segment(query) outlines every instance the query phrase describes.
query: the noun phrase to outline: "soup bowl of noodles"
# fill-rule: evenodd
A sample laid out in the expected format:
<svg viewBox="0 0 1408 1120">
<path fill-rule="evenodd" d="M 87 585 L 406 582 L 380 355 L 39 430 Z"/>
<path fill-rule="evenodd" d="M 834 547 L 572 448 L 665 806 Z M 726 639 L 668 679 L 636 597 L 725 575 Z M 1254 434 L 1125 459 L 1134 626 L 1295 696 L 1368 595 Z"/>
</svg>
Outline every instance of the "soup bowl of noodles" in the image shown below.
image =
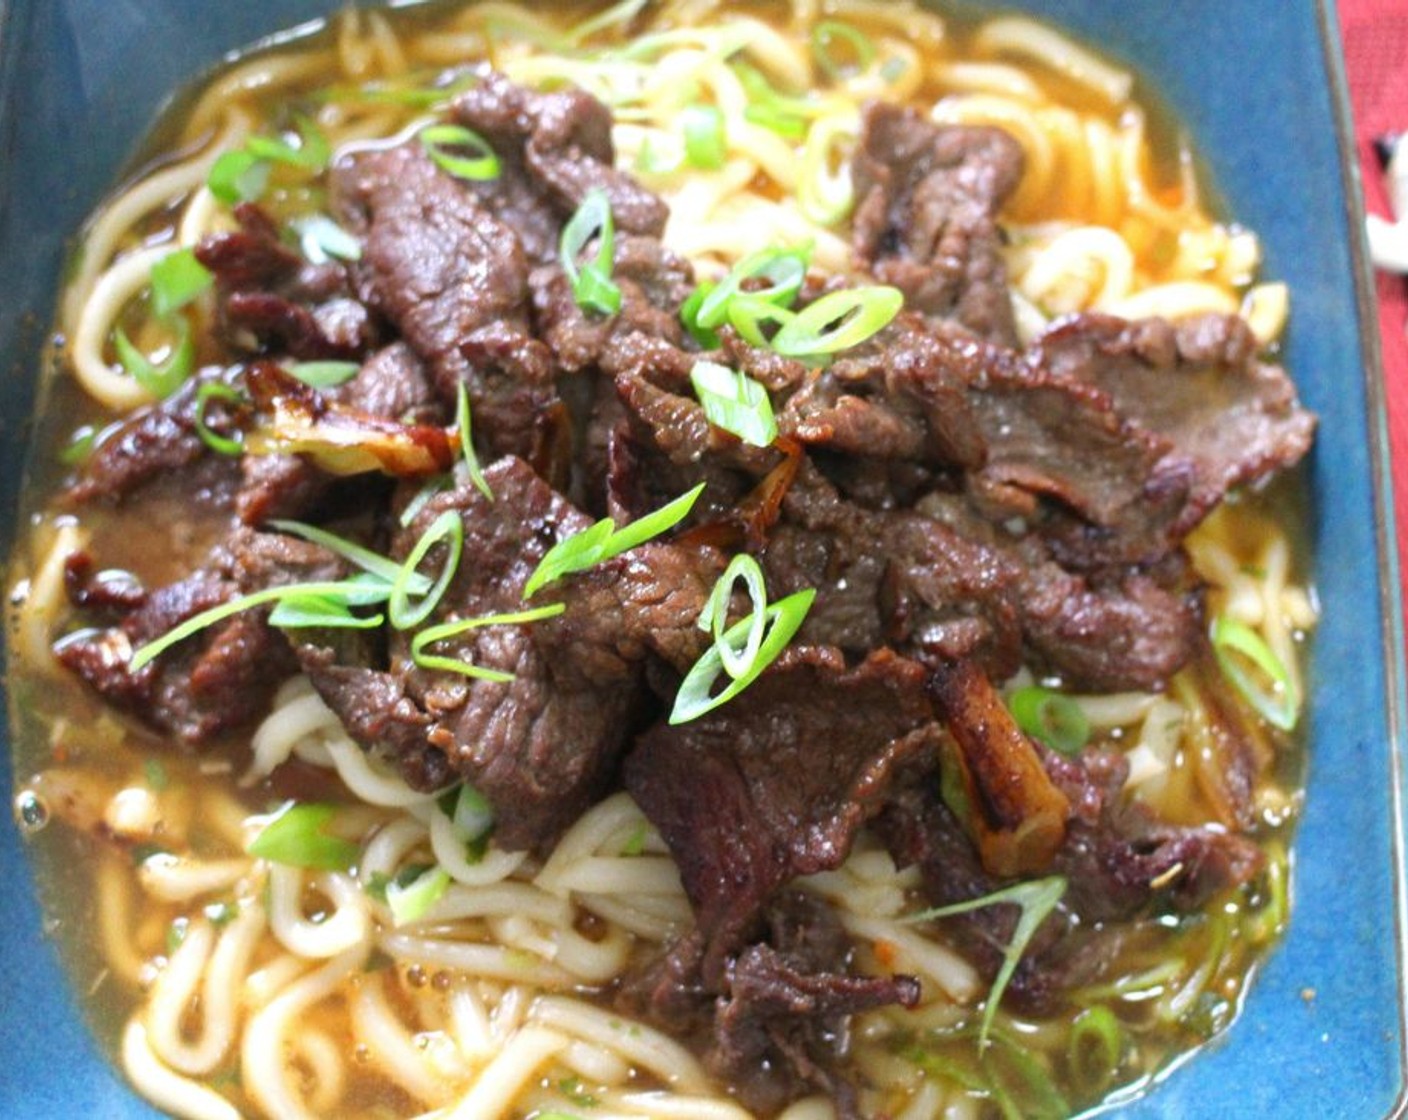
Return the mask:
<svg viewBox="0 0 1408 1120">
<path fill-rule="evenodd" d="M 1381 428 L 1333 49 L 1322 12 L 1255 5 L 1233 26 L 1209 2 L 1140 18 L 1072 0 L 1026 14 L 852 0 L 761 5 L 625 3 L 563 9 L 492 2 L 328 12 L 321 3 L 74 13 L 65 5 L 15 5 L 0 65 L 8 160 L 0 241 L 14 277 L 1 302 L 8 758 L 15 826 L 4 831 L 0 1104 L 113 1115 L 771 1118 L 1246 1114 L 1265 1108 L 1388 1116 L 1403 1092 L 1397 725 L 1403 691 Z"/>
</svg>

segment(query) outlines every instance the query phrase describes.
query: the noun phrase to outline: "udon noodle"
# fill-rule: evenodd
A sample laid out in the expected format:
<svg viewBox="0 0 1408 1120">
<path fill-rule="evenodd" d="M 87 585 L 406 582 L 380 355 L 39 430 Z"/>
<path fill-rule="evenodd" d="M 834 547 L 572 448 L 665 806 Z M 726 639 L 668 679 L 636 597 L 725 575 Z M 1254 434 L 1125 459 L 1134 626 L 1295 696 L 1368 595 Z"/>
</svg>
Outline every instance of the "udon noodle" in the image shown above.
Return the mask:
<svg viewBox="0 0 1408 1120">
<path fill-rule="evenodd" d="M 625 792 L 614 793 L 577 820 L 545 859 L 491 845 L 473 860 L 430 794 L 419 793 L 357 746 L 304 677 L 289 680 L 250 737 L 197 757 L 152 750 L 150 736 L 108 715 L 64 680 L 49 651 L 66 624 L 64 560 L 91 540 L 113 538 L 107 512 L 46 510 L 21 552 L 10 641 L 24 822 L 54 815 L 84 832 L 102 1001 L 117 1018 L 120 1065 L 138 1092 L 169 1113 L 188 1118 L 423 1115 L 458 1120 L 565 1117 L 730 1120 L 748 1115 L 685 1044 L 599 1000 L 635 959 L 689 927 L 691 912 L 668 848 Z M 1006 262 L 1023 342 L 1069 311 L 1177 318 L 1206 310 L 1244 315 L 1263 348 L 1274 349 L 1288 316 L 1285 286 L 1259 281 L 1256 234 L 1215 219 L 1201 194 L 1194 153 L 1152 122 L 1129 73 L 1048 27 L 1015 16 L 957 25 L 927 9 L 876 0 L 799 0 L 758 10 L 700 0 L 627 4 L 577 16 L 503 2 L 402 13 L 348 9 L 315 39 L 242 57 L 194 94 L 162 151 L 93 218 L 62 300 L 57 367 L 81 387 L 93 426 L 152 399 L 113 357 L 117 327 L 155 362 L 179 343 L 144 304 L 153 262 L 232 221 L 206 185 L 213 164 L 293 103 L 309 112 L 336 152 L 410 134 L 438 111 L 428 89 L 453 89 L 481 59 L 528 87 L 575 82 L 613 108 L 617 159 L 670 205 L 665 244 L 716 277 L 766 238 L 813 244 L 812 267 L 830 273 L 848 269 L 849 155 L 863 102 L 876 97 L 923 106 L 935 121 L 998 125 L 1021 143 L 1027 171 L 1004 216 Z M 1253 891 L 1217 899 L 1199 916 L 1137 923 L 1102 981 L 1074 993 L 1069 1011 L 1040 1022 L 1000 1009 L 987 1061 L 976 1063 L 972 1024 L 987 990 L 974 967 L 932 927 L 910 923 L 921 878 L 864 833 L 844 865 L 803 882 L 840 914 L 861 971 L 919 976 L 921 1006 L 868 1012 L 855 1023 L 852 1057 L 865 1113 L 899 1120 L 1077 1109 L 1145 1087 L 1168 1065 L 1230 1023 L 1254 966 L 1287 920 L 1287 832 L 1297 809 L 1298 748 L 1269 732 L 1260 746 L 1272 760 L 1256 793 L 1266 868 Z M 1259 634 L 1300 687 L 1301 644 L 1316 618 L 1285 521 L 1250 499 L 1220 510 L 1188 542 L 1213 613 L 1234 618 Z M 1167 693 L 1076 696 L 1097 738 L 1128 753 L 1128 794 L 1179 823 L 1215 820 L 1200 774 L 1207 730 L 1197 690 L 1180 678 Z M 270 808 L 292 788 L 346 790 L 334 831 L 360 848 L 354 871 L 314 871 L 249 856 Z M 817 27 L 826 20 L 856 28 L 867 45 L 799 105 L 804 127 L 791 137 L 757 123 L 736 61 L 743 59 L 782 90 L 818 87 Z M 723 113 L 726 151 L 714 170 L 680 161 L 679 110 L 700 98 Z M 396 925 L 385 886 L 426 865 L 444 869 L 450 885 L 422 920 Z M 286 182 L 269 203 L 286 218 L 309 206 L 309 186 Z M 195 540 L 159 537 L 152 569 L 197 551 Z M 816 1096 L 789 1105 L 783 1120 L 827 1120 L 832 1104 Z M 199 339 L 214 312 L 207 295 L 187 311 Z M 82 912 L 66 897 L 57 912 L 76 938 Z"/>
</svg>

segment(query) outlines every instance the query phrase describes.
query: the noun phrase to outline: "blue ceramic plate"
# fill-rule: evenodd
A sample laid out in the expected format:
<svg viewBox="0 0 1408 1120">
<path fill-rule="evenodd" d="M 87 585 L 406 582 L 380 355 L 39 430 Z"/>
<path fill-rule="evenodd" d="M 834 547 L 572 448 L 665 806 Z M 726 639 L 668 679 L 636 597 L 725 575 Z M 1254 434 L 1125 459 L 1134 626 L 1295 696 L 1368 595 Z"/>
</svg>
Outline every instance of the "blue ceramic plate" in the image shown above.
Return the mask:
<svg viewBox="0 0 1408 1120">
<path fill-rule="evenodd" d="M 1136 1117 L 1384 1117 L 1398 1109 L 1405 1087 L 1399 725 L 1403 691 L 1401 608 L 1391 539 L 1384 413 L 1358 236 L 1359 218 L 1333 14 L 1306 0 L 1195 0 L 1130 6 L 1123 0 L 1030 0 L 1005 6 L 1030 8 L 1127 60 L 1187 123 L 1231 212 L 1263 237 L 1268 275 L 1288 281 L 1295 303 L 1287 357 L 1306 401 L 1323 419 L 1311 464 L 1315 574 L 1325 615 L 1316 640 L 1310 716 L 1313 744 L 1308 800 L 1297 846 L 1294 919 L 1288 939 L 1267 963 L 1239 1021 L 1222 1040 L 1124 1113 Z M 340 0 L 111 0 L 0 0 L 0 532 L 0 555 L 8 555 L 38 345 L 50 315 L 63 244 L 110 183 L 166 93 L 231 49 L 340 5 Z M 135 1117 L 152 1115 L 108 1066 L 84 1028 L 51 946 L 44 940 L 32 882 L 17 835 L 6 819 L 0 835 L 0 1115 Z M 0 789 L 10 786 L 8 750 L 0 750 Z"/>
</svg>

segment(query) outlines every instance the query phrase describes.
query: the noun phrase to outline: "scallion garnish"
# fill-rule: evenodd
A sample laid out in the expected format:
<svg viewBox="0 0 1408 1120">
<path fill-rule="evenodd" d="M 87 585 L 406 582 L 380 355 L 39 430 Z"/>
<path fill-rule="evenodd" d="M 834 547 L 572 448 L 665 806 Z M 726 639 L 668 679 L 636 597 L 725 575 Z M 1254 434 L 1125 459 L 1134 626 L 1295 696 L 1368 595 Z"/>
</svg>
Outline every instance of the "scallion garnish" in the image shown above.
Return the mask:
<svg viewBox="0 0 1408 1120">
<path fill-rule="evenodd" d="M 458 568 L 464 541 L 463 519 L 456 510 L 447 510 L 442 513 L 420 537 L 398 570 L 391 584 L 388 606 L 388 617 L 395 628 L 404 630 L 417 626 L 431 614 L 448 588 Z M 425 579 L 417 570 L 431 550 L 444 541 L 447 545 L 447 553 L 439 575 L 428 591 L 422 593 L 415 590 L 416 578 Z M 413 603 L 411 599 L 412 594 L 421 594 L 420 602 Z"/>
<path fill-rule="evenodd" d="M 388 883 L 385 890 L 386 902 L 391 912 L 394 925 L 398 927 L 422 919 L 444 895 L 450 884 L 450 876 L 444 868 L 437 866 L 423 872 L 413 880 L 403 885 L 399 876 Z"/>
<path fill-rule="evenodd" d="M 194 300 L 213 284 L 214 275 L 198 261 L 191 249 L 180 249 L 169 253 L 151 267 L 151 303 L 153 315 L 164 319 Z"/>
<path fill-rule="evenodd" d="M 315 214 L 293 220 L 289 225 L 297 235 L 304 257 L 313 264 L 324 264 L 335 258 L 346 261 L 360 260 L 362 253 L 361 243 L 350 233 L 324 214 Z"/>
<path fill-rule="evenodd" d="M 166 650 L 212 625 L 247 610 L 288 599 L 303 597 L 326 597 L 360 605 L 385 600 L 390 590 L 385 588 L 378 594 L 375 588 L 351 580 L 299 583 L 269 588 L 243 595 L 198 614 L 135 650 L 128 665 L 128 672 L 136 673 Z"/>
<path fill-rule="evenodd" d="M 855 204 L 855 192 L 850 169 L 851 153 L 858 135 L 857 120 L 850 112 L 836 112 L 816 119 L 809 127 L 802 153 L 796 191 L 798 204 L 805 216 L 821 225 L 834 226 L 846 218 Z"/>
<path fill-rule="evenodd" d="M 617 530 L 612 518 L 602 519 L 587 529 L 560 540 L 546 553 L 525 584 L 522 597 L 526 601 L 539 590 L 568 574 L 583 571 L 629 550 L 672 528 L 686 517 L 705 487 L 705 482 L 656 510 Z"/>
<path fill-rule="evenodd" d="M 832 20 L 820 21 L 813 27 L 810 38 L 811 52 L 817 64 L 830 80 L 837 81 L 844 78 L 848 69 L 864 71 L 874 59 L 876 52 L 874 44 L 869 37 L 850 24 Z M 840 46 L 850 56 L 848 60 L 837 51 Z"/>
<path fill-rule="evenodd" d="M 74 431 L 68 442 L 58 453 L 58 459 L 64 466 L 75 466 L 84 463 L 92 453 L 97 443 L 98 431 L 93 425 L 84 425 Z"/>
<path fill-rule="evenodd" d="M 487 836 L 493 828 L 495 818 L 492 807 L 482 793 L 467 781 L 441 796 L 438 803 L 441 809 L 451 820 L 456 834 L 467 843 L 478 841 Z"/>
<path fill-rule="evenodd" d="M 767 249 L 749 255 L 738 262 L 723 279 L 703 295 L 693 319 L 699 328 L 713 330 L 730 320 L 730 308 L 741 297 L 784 308 L 791 306 L 804 283 L 812 246 L 808 245 L 785 249 Z M 766 280 L 766 285 L 745 290 L 743 285 L 755 280 Z"/>
<path fill-rule="evenodd" d="M 473 445 L 471 408 L 466 384 L 461 380 L 457 385 L 456 394 L 456 421 L 463 460 L 470 479 L 474 485 L 487 500 L 494 501 L 494 496 L 483 474 Z"/>
<path fill-rule="evenodd" d="M 903 306 L 904 296 L 898 289 L 886 286 L 869 286 L 836 291 L 821 297 L 784 324 L 769 344 L 780 355 L 800 358 L 827 355 L 852 347 L 871 337 L 891 322 Z"/>
<path fill-rule="evenodd" d="M 317 173 L 325 168 L 331 156 L 331 146 L 326 136 L 313 120 L 302 114 L 295 114 L 294 125 L 298 141 L 296 146 L 283 137 L 251 136 L 245 142 L 245 150 L 257 159 L 299 167 Z"/>
<path fill-rule="evenodd" d="M 543 620 L 563 613 L 566 604 L 557 603 L 517 612 L 496 614 L 438 624 L 417 632 L 410 643 L 413 663 L 423 668 L 457 673 L 468 677 L 503 683 L 514 680 L 513 674 L 480 666 L 462 660 L 425 653 L 426 648 L 435 643 L 476 629 L 497 625 L 519 625 Z"/>
<path fill-rule="evenodd" d="M 679 313 L 681 322 L 701 348 L 710 350 L 718 348 L 721 343 L 717 332 L 700 324 L 698 316 L 703 303 L 715 286 L 713 283 L 705 281 L 699 284 L 681 305 Z"/>
<path fill-rule="evenodd" d="M 769 129 L 788 139 L 801 140 L 806 136 L 808 119 L 816 113 L 816 106 L 800 98 L 790 97 L 779 93 L 763 73 L 745 62 L 734 62 L 732 69 L 747 93 L 749 101 L 744 113 L 746 119 Z"/>
<path fill-rule="evenodd" d="M 560 260 L 578 305 L 584 309 L 606 315 L 615 314 L 621 307 L 621 291 L 611 278 L 614 259 L 614 226 L 609 199 L 604 191 L 598 188 L 588 192 L 578 209 L 562 230 L 560 242 Z M 597 241 L 597 250 L 593 258 L 579 265 L 579 258 L 594 237 Z"/>
<path fill-rule="evenodd" d="M 1088 719 L 1079 704 L 1069 697 L 1050 689 L 1038 686 L 1027 686 L 1016 690 L 1009 699 L 1008 705 L 1015 721 L 1023 732 L 1061 754 L 1078 755 L 1090 739 L 1090 727 Z"/>
<path fill-rule="evenodd" d="M 288 520 L 270 520 L 269 527 L 319 545 L 337 554 L 376 578 L 388 587 L 400 576 L 401 564 L 326 530 L 300 522 Z M 407 582 L 409 590 L 417 594 L 423 594 L 430 590 L 431 581 L 417 574 Z"/>
<path fill-rule="evenodd" d="M 360 365 L 355 362 L 326 360 L 293 363 L 284 367 L 289 374 L 306 385 L 319 390 L 333 388 L 343 384 L 355 377 L 360 370 Z"/>
<path fill-rule="evenodd" d="M 725 119 L 720 109 L 711 105 L 693 105 L 683 108 L 681 115 L 681 124 L 684 140 L 685 158 L 691 166 L 702 169 L 718 169 L 724 165 L 726 154 L 726 142 Z"/>
<path fill-rule="evenodd" d="M 418 135 L 423 148 L 436 165 L 455 177 L 470 181 L 486 181 L 498 179 L 501 169 L 500 160 L 486 139 L 478 133 L 463 126 L 452 124 L 437 124 L 421 129 Z"/>
<path fill-rule="evenodd" d="M 1222 615 L 1214 620 L 1211 636 L 1214 653 L 1224 675 L 1253 709 L 1272 726 L 1285 731 L 1293 730 L 1298 720 L 1300 698 L 1296 683 L 1287 667 L 1256 631 L 1243 623 Z"/>
<path fill-rule="evenodd" d="M 1067 886 L 1066 878 L 1058 875 L 1013 885 L 971 900 L 923 911 L 906 918 L 911 922 L 927 921 L 961 914 L 999 904 L 1017 905 L 1021 913 L 1010 940 L 1003 954 L 1003 962 L 994 980 L 984 1008 L 979 1036 L 980 1048 L 985 1048 L 1000 1001 L 1022 955 L 1039 927 L 1063 897 Z"/>
<path fill-rule="evenodd" d="M 123 367 L 143 389 L 153 396 L 164 399 L 184 383 L 192 371 L 195 358 L 195 349 L 189 325 L 183 317 L 175 317 L 170 325 L 177 335 L 165 359 L 157 364 L 133 344 L 122 329 L 118 327 L 113 336 L 114 348 Z"/>
<path fill-rule="evenodd" d="M 725 671 L 735 680 L 744 675 L 758 658 L 765 630 L 767 599 L 763 570 L 756 560 L 744 552 L 734 557 L 715 585 L 696 623 L 701 630 L 711 631 Z M 725 640 L 728 612 L 735 585 L 739 579 L 743 580 L 752 605 L 747 620 L 750 625 L 740 650 Z"/>
<path fill-rule="evenodd" d="M 449 488 L 451 480 L 449 475 L 439 475 L 428 479 L 406 505 L 397 519 L 403 528 L 409 526 L 432 499 Z"/>
<path fill-rule="evenodd" d="M 745 442 L 758 447 L 768 447 L 777 438 L 777 426 L 767 391 L 761 384 L 741 372 L 711 361 L 697 361 L 691 371 L 691 382 L 708 421 L 715 426 L 724 429 Z"/>
<path fill-rule="evenodd" d="M 762 613 L 767 629 L 753 658 L 736 677 L 726 670 L 723 650 L 727 648 L 741 658 L 756 624 L 757 603 L 749 615 L 725 631 L 700 657 L 686 675 L 679 689 L 668 722 L 673 725 L 689 722 L 728 702 L 753 683 L 782 652 L 803 623 L 816 594 L 814 589 L 805 589 L 764 607 Z M 711 696 L 711 691 L 721 675 L 731 678 L 723 690 Z"/>
<path fill-rule="evenodd" d="M 207 186 L 216 199 L 229 205 L 234 205 L 242 201 L 256 201 L 266 192 L 270 175 L 270 163 L 241 148 L 222 153 L 214 162 L 207 177 Z"/>
<path fill-rule="evenodd" d="M 359 853 L 358 845 L 326 832 L 326 827 L 336 815 L 337 808 L 331 804 L 290 802 L 278 811 L 249 846 L 248 850 L 251 855 L 273 862 L 302 868 L 347 871 L 354 865 Z"/>
<path fill-rule="evenodd" d="M 381 616 L 362 617 L 352 614 L 347 601 L 320 595 L 297 595 L 286 597 L 278 601 L 269 615 L 269 624 L 278 628 L 314 628 L 373 629 L 379 627 L 383 620 Z"/>
<path fill-rule="evenodd" d="M 241 406 L 245 399 L 233 386 L 217 381 L 209 381 L 200 385 L 196 395 L 194 415 L 194 425 L 202 443 L 221 454 L 237 456 L 242 453 L 242 440 L 221 435 L 210 428 L 205 414 L 213 400 Z"/>
</svg>

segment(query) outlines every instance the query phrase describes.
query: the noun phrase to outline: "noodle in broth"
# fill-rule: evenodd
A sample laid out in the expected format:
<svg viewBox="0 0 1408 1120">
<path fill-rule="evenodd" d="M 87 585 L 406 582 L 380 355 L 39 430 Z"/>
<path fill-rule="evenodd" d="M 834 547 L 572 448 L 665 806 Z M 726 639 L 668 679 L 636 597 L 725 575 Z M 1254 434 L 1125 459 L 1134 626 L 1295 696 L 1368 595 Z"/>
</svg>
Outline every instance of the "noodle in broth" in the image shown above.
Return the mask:
<svg viewBox="0 0 1408 1120">
<path fill-rule="evenodd" d="M 574 823 L 545 859 L 491 845 L 472 860 L 433 795 L 417 792 L 355 743 L 304 676 L 289 680 L 252 733 L 195 756 L 155 748 L 152 733 L 113 717 L 54 663 L 50 644 L 69 626 L 64 561 L 85 547 L 154 583 L 193 565 L 213 536 L 215 517 L 149 518 L 151 539 L 133 540 L 118 510 L 41 505 L 19 557 L 21 603 L 9 630 L 21 793 L 78 831 L 49 829 L 33 843 L 45 876 L 79 849 L 92 876 L 92 935 L 104 963 L 94 980 L 126 1077 L 158 1108 L 190 1118 L 425 1115 L 458 1120 L 573 1116 L 724 1120 L 750 1116 L 684 1041 L 619 1013 L 603 995 L 637 962 L 689 927 L 692 912 L 666 844 L 625 792 L 611 794 Z M 287 104 L 308 112 L 336 153 L 409 135 L 435 116 L 437 100 L 419 91 L 456 88 L 481 59 L 523 86 L 575 83 L 614 109 L 617 160 L 670 205 L 664 243 L 712 278 L 768 240 L 812 244 L 811 268 L 838 275 L 850 269 L 848 159 L 863 102 L 874 97 L 921 106 L 941 123 L 997 125 L 1020 141 L 1027 169 L 1004 215 L 1005 258 L 1023 343 L 1064 313 L 1093 310 L 1129 317 L 1242 313 L 1263 348 L 1274 349 L 1289 308 L 1284 285 L 1257 282 L 1257 237 L 1208 213 L 1188 149 L 1158 150 L 1129 74 L 1045 26 L 1008 16 L 967 27 L 903 2 L 804 0 L 758 9 L 694 0 L 563 15 L 493 1 L 447 11 L 347 10 L 310 42 L 248 55 L 220 73 L 189 102 L 170 147 L 95 216 L 62 303 L 56 368 L 83 391 L 82 417 L 95 429 L 152 398 L 113 358 L 117 327 L 156 362 L 179 345 L 145 300 L 153 263 L 232 221 L 206 183 L 217 158 L 287 120 Z M 1287 921 L 1287 835 L 1299 803 L 1299 745 L 1263 727 L 1264 772 L 1255 794 L 1265 869 L 1251 888 L 1215 898 L 1198 913 L 1131 921 L 1118 955 L 1055 1016 L 1037 1021 L 1003 1006 L 981 1059 L 975 1026 L 988 985 L 934 924 L 913 924 L 923 880 L 865 832 L 841 867 L 801 883 L 832 906 L 854 942 L 858 972 L 918 976 L 924 992 L 918 1009 L 886 1008 L 856 1016 L 849 1063 L 865 1114 L 904 1118 L 1058 1114 L 1129 1095 L 1230 1023 L 1256 964 Z M 1271 501 L 1250 498 L 1222 508 L 1188 539 L 1193 565 L 1208 585 L 1209 616 L 1228 616 L 1257 632 L 1300 688 L 1301 642 L 1316 620 L 1313 593 L 1298 580 L 1291 531 Z M 1131 762 L 1127 793 L 1177 824 L 1219 820 L 1205 780 L 1207 722 L 1197 684 L 1184 673 L 1166 693 L 1075 696 L 1097 742 L 1119 746 Z M 338 801 L 334 832 L 359 848 L 353 871 L 300 869 L 249 856 L 247 848 L 285 798 Z M 823 22 L 858 28 L 865 42 L 805 105 L 801 135 L 786 136 L 756 121 L 735 61 L 742 56 L 780 89 L 812 89 L 823 76 L 813 43 Z M 703 171 L 680 159 L 679 111 L 702 97 L 722 113 L 726 148 L 717 168 Z M 444 869 L 449 885 L 424 919 L 396 925 L 385 886 L 426 865 Z M 316 208 L 317 183 L 277 172 L 266 206 L 282 221 Z M 208 294 L 187 308 L 201 363 L 221 360 L 206 338 L 215 310 Z M 817 1095 L 787 1105 L 782 1120 L 828 1120 L 833 1103 Z M 53 905 L 71 938 L 87 923 L 74 896 Z"/>
</svg>

